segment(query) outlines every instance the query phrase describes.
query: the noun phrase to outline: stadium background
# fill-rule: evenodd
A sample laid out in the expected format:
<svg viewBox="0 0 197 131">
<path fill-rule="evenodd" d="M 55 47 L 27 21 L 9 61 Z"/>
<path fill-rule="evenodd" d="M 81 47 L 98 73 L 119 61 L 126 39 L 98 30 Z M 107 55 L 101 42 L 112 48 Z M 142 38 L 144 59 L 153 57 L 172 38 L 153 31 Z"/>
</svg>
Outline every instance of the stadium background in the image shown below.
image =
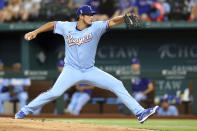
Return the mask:
<svg viewBox="0 0 197 131">
<path fill-rule="evenodd" d="M 141 74 L 137 74 L 141 77 L 149 77 L 155 84 L 154 104 L 159 104 L 159 100 L 163 97 L 170 96 L 171 103 L 178 107 L 180 114 L 177 118 L 194 118 L 197 113 L 197 105 L 193 104 L 197 102 L 197 92 L 195 88 L 197 76 L 197 50 L 196 39 L 197 25 L 196 21 L 188 22 L 190 13 L 182 9 L 187 7 L 184 4 L 185 0 L 174 0 L 168 1 L 171 5 L 171 12 L 169 16 L 169 20 L 157 21 L 145 21 L 141 23 L 141 28 L 127 30 L 124 24 L 111 29 L 101 38 L 96 57 L 96 66 L 112 74 L 121 80 L 130 93 L 131 91 L 131 78 L 137 75 L 130 72 L 130 63 L 132 58 L 139 58 L 141 62 L 142 68 Z M 18 18 L 10 21 L 5 21 L 0 24 L 0 57 L 4 63 L 5 69 L 4 71 L 0 71 L 0 78 L 17 78 L 26 77 L 31 78 L 32 84 L 28 90 L 29 96 L 29 101 L 36 97 L 40 93 L 50 88 L 52 81 L 58 77 L 59 73 L 57 72 L 56 65 L 57 60 L 64 58 L 64 41 L 62 37 L 49 32 L 41 34 L 35 40 L 28 42 L 24 40 L 24 34 L 35 29 L 48 21 L 59 20 L 73 20 L 75 17 L 75 6 L 70 6 L 68 1 L 58 1 L 43 1 L 41 4 L 38 16 L 30 16 L 28 20 L 24 21 Z M 78 117 L 100 117 L 104 115 L 107 117 L 112 117 L 112 115 L 123 118 L 129 116 L 121 116 L 117 104 L 109 104 L 106 102 L 108 98 L 114 98 L 115 96 L 107 91 L 95 89 L 93 96 L 94 97 L 104 98 L 104 100 L 93 105 L 91 101 L 84 107 L 80 116 Z M 66 105 L 63 102 L 62 97 L 60 97 L 57 102 L 58 110 L 58 117 L 73 118 L 72 116 L 63 115 L 63 110 Z M 43 108 L 42 113 L 39 117 L 44 117 L 49 114 L 52 114 L 55 107 L 55 103 L 49 103 Z M 186 88 L 192 89 L 191 95 L 193 96 L 193 101 L 181 101 Z M 7 107 L 7 113 L 12 115 L 18 108 L 16 102 L 10 102 Z M 22 67 L 22 72 L 16 72 L 12 71 L 12 65 L 15 63 L 21 63 Z M 181 11 L 177 12 L 173 7 L 174 3 L 180 3 L 178 7 Z M 125 108 L 124 113 L 130 115 L 131 113 Z M 9 115 L 1 115 L 4 116 L 11 116 Z"/>
</svg>

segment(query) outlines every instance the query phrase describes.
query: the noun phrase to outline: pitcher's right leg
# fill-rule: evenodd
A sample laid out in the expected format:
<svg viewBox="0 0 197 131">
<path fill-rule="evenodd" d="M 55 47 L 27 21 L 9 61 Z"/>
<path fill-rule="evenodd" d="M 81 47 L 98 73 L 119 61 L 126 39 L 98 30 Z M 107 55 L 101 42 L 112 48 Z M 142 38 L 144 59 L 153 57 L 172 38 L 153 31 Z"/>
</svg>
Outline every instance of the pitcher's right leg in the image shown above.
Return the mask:
<svg viewBox="0 0 197 131">
<path fill-rule="evenodd" d="M 32 101 L 27 105 L 20 110 L 15 116 L 15 118 L 21 118 L 27 115 L 31 112 L 33 112 L 38 109 L 43 105 L 57 98 L 63 94 L 66 90 L 80 80 L 80 72 L 77 70 L 76 70 L 69 66 L 65 66 L 62 72 L 55 83 L 53 87 L 48 91 L 41 94 Z"/>
</svg>

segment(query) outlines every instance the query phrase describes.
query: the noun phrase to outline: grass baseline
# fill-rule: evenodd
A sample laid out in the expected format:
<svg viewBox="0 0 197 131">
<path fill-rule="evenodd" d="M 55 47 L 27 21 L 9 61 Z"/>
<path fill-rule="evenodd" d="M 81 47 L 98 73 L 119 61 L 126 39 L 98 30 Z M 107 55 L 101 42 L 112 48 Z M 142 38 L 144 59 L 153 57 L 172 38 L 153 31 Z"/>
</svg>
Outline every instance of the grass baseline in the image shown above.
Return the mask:
<svg viewBox="0 0 197 131">
<path fill-rule="evenodd" d="M 67 119 L 69 118 L 64 119 L 60 118 L 56 119 L 52 118 L 48 118 L 45 120 L 56 121 L 71 122 L 75 122 L 85 124 L 102 125 L 114 126 L 131 128 L 146 129 L 158 130 L 165 131 L 197 131 L 197 120 L 185 119 L 179 120 L 161 119 L 150 119 L 143 124 L 140 124 L 137 119 Z"/>
</svg>

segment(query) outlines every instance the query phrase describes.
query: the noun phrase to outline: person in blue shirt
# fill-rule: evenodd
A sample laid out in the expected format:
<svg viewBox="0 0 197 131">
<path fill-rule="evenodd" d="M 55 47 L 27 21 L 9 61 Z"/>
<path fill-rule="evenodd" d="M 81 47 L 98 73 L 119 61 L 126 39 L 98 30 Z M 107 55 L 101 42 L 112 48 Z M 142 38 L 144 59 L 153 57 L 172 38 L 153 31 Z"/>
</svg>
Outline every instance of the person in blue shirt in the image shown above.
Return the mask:
<svg viewBox="0 0 197 131">
<path fill-rule="evenodd" d="M 14 78 L 10 79 L 2 78 L 4 79 L 0 79 L 0 114 L 3 114 L 4 112 L 4 102 L 7 101 L 15 100 L 19 100 L 20 106 L 20 110 L 24 105 L 25 107 L 28 97 L 27 90 L 29 85 L 30 87 L 31 82 L 29 78 Z M 0 58 L 0 71 L 2 71 L 4 70 L 4 66 L 2 61 Z"/>
<path fill-rule="evenodd" d="M 164 10 L 164 21 L 167 21 L 168 20 L 168 16 L 171 10 L 171 7 L 169 3 L 165 0 L 158 0 L 158 1 L 162 6 Z"/>
<path fill-rule="evenodd" d="M 20 110 L 24 105 L 25 107 L 28 97 L 27 88 L 28 90 L 28 88 L 31 84 L 31 82 L 29 78 L 14 78 L 10 79 L 3 79 L 1 83 L 0 81 L 0 86 L 2 86 L 2 88 L 0 94 L 0 114 L 3 114 L 4 112 L 4 102 L 7 101 L 15 100 L 19 100 L 20 106 Z"/>
<path fill-rule="evenodd" d="M 2 10 L 5 5 L 5 0 L 0 0 L 0 10 Z"/>
<path fill-rule="evenodd" d="M 149 13 L 151 10 L 151 8 L 156 0 L 137 0 L 136 2 L 136 6 L 138 9 L 140 17 L 142 14 L 149 14 Z"/>
<path fill-rule="evenodd" d="M 136 7 L 136 0 L 120 0 L 118 4 L 118 8 L 114 14 L 114 16 L 122 15 L 132 12 L 130 13 L 134 12 L 137 16 L 138 15 L 138 11 Z"/>
<path fill-rule="evenodd" d="M 179 113 L 177 109 L 174 105 L 170 105 L 168 102 L 168 100 L 164 99 L 163 101 L 162 99 L 161 105 L 159 109 L 157 114 L 160 116 L 178 116 Z"/>
<path fill-rule="evenodd" d="M 147 94 L 154 90 L 154 88 L 153 84 L 150 79 L 144 78 L 139 78 L 135 77 L 131 79 L 132 84 L 132 88 L 133 94 L 135 99 L 139 102 L 146 99 L 147 98 Z M 131 65 L 132 71 L 136 73 L 140 72 L 140 62 L 139 60 L 134 58 L 134 59 L 131 60 Z"/>
<path fill-rule="evenodd" d="M 75 87 L 77 91 L 73 93 L 75 94 L 72 95 L 71 101 L 66 110 L 65 109 L 65 113 L 67 113 L 75 115 L 79 115 L 82 108 L 90 99 L 91 97 L 92 91 L 94 88 L 94 86 L 92 86 L 85 84 L 77 84 Z"/>
</svg>

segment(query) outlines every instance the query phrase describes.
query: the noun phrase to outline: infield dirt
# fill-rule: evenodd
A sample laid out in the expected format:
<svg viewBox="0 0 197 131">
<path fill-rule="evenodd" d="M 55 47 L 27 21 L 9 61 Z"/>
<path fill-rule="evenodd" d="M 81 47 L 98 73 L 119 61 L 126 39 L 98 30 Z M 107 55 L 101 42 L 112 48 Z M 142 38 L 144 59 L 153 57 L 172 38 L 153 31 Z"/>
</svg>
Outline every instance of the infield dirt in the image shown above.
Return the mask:
<svg viewBox="0 0 197 131">
<path fill-rule="evenodd" d="M 78 123 L 64 122 L 54 121 L 40 120 L 22 119 L 4 118 L 0 118 L 0 131 L 150 131 L 152 130 L 140 129 L 124 128 L 120 127 L 119 128 L 117 124 L 117 127 L 111 126 L 93 125 L 89 124 L 82 124 Z"/>
</svg>

